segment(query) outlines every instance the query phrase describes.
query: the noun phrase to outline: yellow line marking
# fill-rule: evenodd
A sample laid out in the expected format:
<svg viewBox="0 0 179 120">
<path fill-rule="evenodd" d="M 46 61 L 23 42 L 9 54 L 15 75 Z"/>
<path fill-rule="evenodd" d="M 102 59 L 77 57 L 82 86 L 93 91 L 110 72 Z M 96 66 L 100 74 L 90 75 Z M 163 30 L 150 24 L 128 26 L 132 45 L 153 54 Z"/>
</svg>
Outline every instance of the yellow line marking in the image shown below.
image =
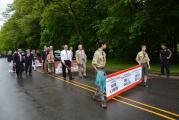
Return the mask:
<svg viewBox="0 0 179 120">
<path fill-rule="evenodd" d="M 119 102 L 121 102 L 130 106 L 132 106 L 139 109 L 147 112 L 152 113 L 161 117 L 165 118 L 169 120 L 177 120 L 175 119 L 162 114 L 149 110 L 135 105 L 128 103 L 124 101 L 119 100 L 115 98 L 112 99 Z"/>
<path fill-rule="evenodd" d="M 119 100 L 115 98 L 112 99 L 115 100 L 115 101 L 123 103 L 128 105 L 139 109 L 147 112 L 152 113 L 161 117 L 165 118 L 169 120 L 177 120 L 175 119 L 162 114 L 149 110 L 148 109 L 137 106 L 130 103 L 124 102 L 126 101 Z M 84 87 L 77 84 L 73 83 L 74 81 L 71 82 L 69 81 L 64 80 L 58 77 L 52 76 L 54 75 L 48 75 L 50 76 L 57 79 L 65 82 L 73 85 L 81 88 L 94 93 L 95 91 Z"/>
<path fill-rule="evenodd" d="M 156 110 L 161 111 L 165 113 L 167 113 L 174 116 L 179 117 L 179 114 L 174 113 L 163 109 L 158 108 L 154 106 L 149 105 L 144 103 L 133 100 L 125 97 L 119 96 L 116 97 L 120 98 L 133 102 L 147 107 L 152 108 Z"/>
<path fill-rule="evenodd" d="M 48 75 L 54 78 L 65 82 L 73 85 L 86 90 L 94 93 L 96 88 L 95 88 L 91 86 L 89 86 L 85 84 L 75 81 L 70 81 L 72 82 L 64 80 L 60 77 L 56 77 L 52 75 Z M 175 119 L 170 117 L 162 114 L 148 109 L 134 105 L 130 103 L 124 101 L 114 98 L 112 99 L 115 100 L 115 101 L 123 103 L 128 105 L 139 109 L 145 111 L 159 116 L 165 118 L 169 120 L 177 120 Z M 93 90 L 86 88 L 86 87 L 91 87 L 89 88 L 95 89 Z M 44 73 L 42 72 L 38 71 L 41 73 Z M 79 85 L 77 84 L 82 84 L 80 85 Z M 81 85 L 82 85 L 83 85 L 82 87 Z M 85 86 L 86 86 L 85 88 L 84 86 Z"/>
<path fill-rule="evenodd" d="M 179 117 L 179 114 L 174 113 L 160 108 L 146 104 L 135 100 L 130 99 L 125 97 L 119 96 L 116 97 L 119 98 L 120 98 L 133 102 L 147 107 L 152 108 L 159 111 L 166 113 L 167 113 L 174 116 Z M 86 84 L 84 84 L 80 82 L 74 81 L 74 83 L 77 83 L 81 85 L 85 86 L 94 90 L 96 90 L 96 88 L 88 85 Z M 60 76 L 60 78 L 61 78 L 61 77 Z"/>
<path fill-rule="evenodd" d="M 48 75 L 50 76 L 57 79 L 65 82 L 73 85 L 81 88 L 91 92 L 95 93 L 95 91 L 87 88 L 74 83 L 72 82 L 74 81 L 69 82 L 71 81 L 67 81 L 59 78 L 52 75 Z"/>
</svg>

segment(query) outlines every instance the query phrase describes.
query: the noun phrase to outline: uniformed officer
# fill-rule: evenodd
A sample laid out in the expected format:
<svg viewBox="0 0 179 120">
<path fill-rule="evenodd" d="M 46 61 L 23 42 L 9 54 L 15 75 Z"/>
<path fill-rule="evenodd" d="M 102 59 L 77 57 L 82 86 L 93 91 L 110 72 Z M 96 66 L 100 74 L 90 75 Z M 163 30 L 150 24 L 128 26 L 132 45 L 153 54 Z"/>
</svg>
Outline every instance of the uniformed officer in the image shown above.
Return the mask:
<svg viewBox="0 0 179 120">
<path fill-rule="evenodd" d="M 150 61 L 149 57 L 146 51 L 146 45 L 142 45 L 141 47 L 141 51 L 137 54 L 136 60 L 138 64 L 142 66 L 142 77 L 144 84 L 145 87 L 148 87 L 147 83 L 148 75 L 148 70 L 150 69 L 150 65 L 149 61 Z"/>
<path fill-rule="evenodd" d="M 76 60 L 78 65 L 79 73 L 79 77 L 86 77 L 86 67 L 87 57 L 84 50 L 83 51 L 83 47 L 80 43 L 80 45 L 78 45 L 78 49 L 75 54 Z"/>
<path fill-rule="evenodd" d="M 92 61 L 92 65 L 96 72 L 97 72 L 95 84 L 97 86 L 97 90 L 93 97 L 94 100 L 101 101 L 101 104 L 103 108 L 107 108 L 105 97 L 104 95 L 106 87 L 106 78 L 105 74 L 104 69 L 106 62 L 106 53 L 103 51 L 105 50 L 107 46 L 105 42 L 101 41 L 97 44 L 99 44 L 99 46 L 98 50 L 95 51 L 94 56 Z"/>
<path fill-rule="evenodd" d="M 160 61 L 161 59 L 161 75 L 164 75 L 165 74 L 164 69 L 166 69 L 166 74 L 168 78 L 170 75 L 169 61 L 172 55 L 172 54 L 171 50 L 167 48 L 165 44 L 161 44 Z"/>
</svg>

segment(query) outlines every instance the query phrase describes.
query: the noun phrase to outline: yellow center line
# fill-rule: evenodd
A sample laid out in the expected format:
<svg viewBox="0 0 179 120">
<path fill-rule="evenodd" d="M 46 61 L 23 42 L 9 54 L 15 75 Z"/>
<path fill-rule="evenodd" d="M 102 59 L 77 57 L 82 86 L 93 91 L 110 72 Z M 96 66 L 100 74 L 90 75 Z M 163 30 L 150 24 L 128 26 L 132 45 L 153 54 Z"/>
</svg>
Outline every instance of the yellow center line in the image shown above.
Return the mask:
<svg viewBox="0 0 179 120">
<path fill-rule="evenodd" d="M 159 111 L 166 113 L 167 113 L 174 116 L 179 117 L 179 114 L 174 113 L 160 108 L 158 108 L 154 106 L 149 105 L 144 103 L 133 100 L 125 97 L 119 96 L 116 97 L 120 98 L 133 102 L 147 107 L 152 108 Z"/>
<path fill-rule="evenodd" d="M 161 117 L 165 118 L 169 120 L 176 120 L 176 119 L 169 117 L 160 113 L 159 113 L 149 110 L 148 109 L 137 106 L 130 103 L 128 103 L 124 101 L 118 100 L 120 99 L 113 98 L 113 100 L 120 102 L 121 102 L 130 106 L 132 106 L 139 109 L 147 112 L 152 113 Z"/>
<path fill-rule="evenodd" d="M 145 111 L 159 116 L 165 118 L 169 120 L 177 120 L 175 119 L 170 117 L 156 112 L 149 110 L 148 109 L 137 106 L 130 103 L 124 102 L 126 101 L 119 100 L 115 98 L 112 99 L 115 100 L 115 101 L 123 103 L 128 105 L 139 109 Z M 58 77 L 54 77 L 53 75 L 49 75 L 52 77 L 65 82 L 76 86 L 86 90 L 94 93 L 95 91 L 96 90 L 92 90 L 77 84 L 76 85 L 74 81 L 72 81 L 72 82 L 64 80 Z"/>
<path fill-rule="evenodd" d="M 148 107 L 162 112 L 167 113 L 174 116 L 179 117 L 179 114 L 174 113 L 160 108 L 146 104 L 138 101 L 134 100 L 121 96 L 117 96 L 117 98 L 121 98 L 132 102 L 135 103 Z M 96 88 L 88 85 L 86 84 L 84 84 L 80 82 L 74 81 L 74 83 L 77 83 L 86 87 L 91 88 L 91 89 L 96 90 Z M 58 77 L 61 78 L 63 77 Z"/>
<path fill-rule="evenodd" d="M 91 92 L 95 93 L 95 90 L 96 88 L 89 86 L 85 84 L 75 81 L 68 81 L 64 80 L 60 77 L 56 77 L 52 75 L 48 75 L 54 78 L 65 82 L 78 87 L 86 90 Z M 115 98 L 112 99 L 118 102 L 122 102 L 120 103 L 127 104 L 128 105 L 139 109 L 145 111 L 156 115 L 167 119 L 170 120 L 177 120 L 173 118 L 162 114 L 148 109 L 135 105 L 132 104 Z M 94 88 L 92 89 L 94 90 L 90 89 L 89 88 L 89 87 Z M 76 83 L 78 83 L 82 84 L 80 85 Z M 87 87 L 88 86 L 88 88 L 85 88 Z M 43 73 L 42 71 L 41 73 Z M 86 87 L 84 87 L 85 85 Z M 84 86 L 81 86 L 82 85 Z"/>
</svg>

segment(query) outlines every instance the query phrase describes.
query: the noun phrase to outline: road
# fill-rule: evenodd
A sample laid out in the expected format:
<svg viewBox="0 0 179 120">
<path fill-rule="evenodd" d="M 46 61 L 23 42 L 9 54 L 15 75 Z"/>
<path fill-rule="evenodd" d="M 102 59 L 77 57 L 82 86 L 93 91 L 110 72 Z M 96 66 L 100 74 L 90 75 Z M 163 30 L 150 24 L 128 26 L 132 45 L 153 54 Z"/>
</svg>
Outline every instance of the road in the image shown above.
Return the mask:
<svg viewBox="0 0 179 120">
<path fill-rule="evenodd" d="M 17 81 L 16 75 L 13 73 L 8 73 L 8 64 L 5 59 L 0 59 L 0 120 L 175 120 L 179 119 L 179 79 L 171 79 L 156 77 L 151 77 L 149 81 L 149 88 L 145 88 L 141 86 L 137 86 L 108 102 L 108 109 L 102 109 L 99 103 L 93 101 L 91 98 L 95 89 L 94 84 L 94 77 L 92 71 L 88 71 L 88 78 L 84 79 L 79 79 L 75 73 L 74 76 L 74 82 L 67 81 L 63 81 L 60 75 L 53 75 L 45 74 L 39 71 L 33 71 L 32 77 L 24 75 L 22 81 Z"/>
</svg>

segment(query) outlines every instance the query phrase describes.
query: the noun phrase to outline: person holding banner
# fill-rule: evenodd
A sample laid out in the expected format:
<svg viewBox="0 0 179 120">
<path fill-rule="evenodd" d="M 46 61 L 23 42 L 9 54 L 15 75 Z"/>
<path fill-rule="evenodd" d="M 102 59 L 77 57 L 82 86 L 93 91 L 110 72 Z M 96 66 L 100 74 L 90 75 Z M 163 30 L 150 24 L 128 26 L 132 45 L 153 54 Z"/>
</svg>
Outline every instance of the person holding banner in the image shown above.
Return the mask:
<svg viewBox="0 0 179 120">
<path fill-rule="evenodd" d="M 141 47 L 141 51 L 137 54 L 136 60 L 138 64 L 142 66 L 142 76 L 145 88 L 146 87 L 148 87 L 147 83 L 148 75 L 148 71 L 150 68 L 150 62 L 149 64 L 150 60 L 149 57 L 146 51 L 146 47 L 147 49 L 146 45 L 142 45 Z"/>
<path fill-rule="evenodd" d="M 97 72 L 95 84 L 97 86 L 97 90 L 93 97 L 93 99 L 97 101 L 101 101 L 101 104 L 102 108 L 107 108 L 105 97 L 104 92 L 105 94 L 106 88 L 106 78 L 104 70 L 106 62 L 106 53 L 103 51 L 105 50 L 107 46 L 105 42 L 101 41 L 97 44 L 99 44 L 99 46 L 98 50 L 95 51 L 94 56 L 92 61 L 92 65 L 96 72 Z"/>
</svg>

